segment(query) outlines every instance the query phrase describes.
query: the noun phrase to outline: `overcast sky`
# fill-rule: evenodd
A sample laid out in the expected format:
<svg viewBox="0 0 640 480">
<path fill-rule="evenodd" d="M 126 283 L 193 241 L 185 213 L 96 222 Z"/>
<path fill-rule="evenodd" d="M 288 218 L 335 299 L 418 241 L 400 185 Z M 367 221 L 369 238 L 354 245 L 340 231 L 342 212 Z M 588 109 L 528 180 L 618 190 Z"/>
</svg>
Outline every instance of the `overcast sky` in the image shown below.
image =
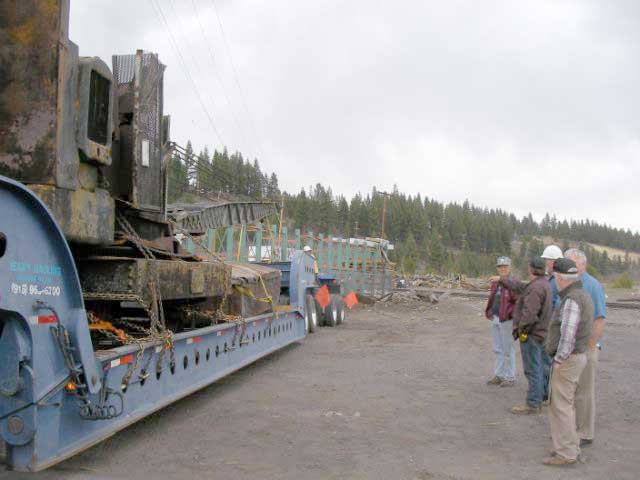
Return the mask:
<svg viewBox="0 0 640 480">
<path fill-rule="evenodd" d="M 632 0 L 442 1 L 214 0 L 203 0 L 71 0 L 71 36 L 83 55 L 100 56 L 111 65 L 111 53 L 134 53 L 137 48 L 157 52 L 167 67 L 165 79 L 165 113 L 172 115 L 172 139 L 184 145 L 191 138 L 195 148 L 220 148 L 220 143 L 258 159 L 263 170 L 276 172 L 284 189 L 292 192 L 319 182 L 346 196 L 376 188 L 386 190 L 397 184 L 400 191 L 425 195 L 443 201 L 470 201 L 475 204 L 539 217 L 553 211 L 561 218 L 592 218 L 615 226 L 640 230 L 635 206 L 640 199 L 640 2 Z M 201 103 L 213 120 L 213 127 Z"/>
</svg>

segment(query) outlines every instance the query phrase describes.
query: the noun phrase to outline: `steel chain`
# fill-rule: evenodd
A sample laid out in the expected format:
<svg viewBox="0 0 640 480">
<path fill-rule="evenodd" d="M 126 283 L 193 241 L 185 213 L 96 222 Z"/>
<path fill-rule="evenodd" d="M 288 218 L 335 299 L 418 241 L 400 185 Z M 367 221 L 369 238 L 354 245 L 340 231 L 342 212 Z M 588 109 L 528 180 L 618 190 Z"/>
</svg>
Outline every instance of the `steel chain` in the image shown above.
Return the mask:
<svg viewBox="0 0 640 480">
<path fill-rule="evenodd" d="M 174 334 L 166 326 L 161 294 L 159 287 L 159 278 L 157 270 L 153 269 L 155 281 L 149 283 L 154 309 L 146 308 L 151 322 L 149 336 L 158 340 L 162 341 L 162 348 L 159 354 L 156 366 L 156 372 L 160 373 L 162 370 L 162 361 L 164 357 L 164 353 L 167 348 L 171 350 L 171 367 L 175 367 L 175 360 L 173 342 L 172 338 Z M 130 238 L 146 259 L 151 260 L 155 259 L 153 252 L 147 247 L 144 244 L 135 230 L 124 216 L 125 215 L 119 214 L 116 219 L 119 225 Z M 140 355 L 136 359 L 135 366 L 133 363 L 123 380 L 129 380 L 133 371 L 137 368 L 137 365 Z"/>
</svg>

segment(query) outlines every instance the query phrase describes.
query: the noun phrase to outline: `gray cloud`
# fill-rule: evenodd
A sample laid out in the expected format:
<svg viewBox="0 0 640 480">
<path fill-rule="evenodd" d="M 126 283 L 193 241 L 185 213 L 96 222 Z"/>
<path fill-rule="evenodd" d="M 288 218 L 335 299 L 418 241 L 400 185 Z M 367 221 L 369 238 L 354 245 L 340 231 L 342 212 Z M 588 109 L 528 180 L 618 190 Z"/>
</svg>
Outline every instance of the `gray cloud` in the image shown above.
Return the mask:
<svg viewBox="0 0 640 480">
<path fill-rule="evenodd" d="M 197 18 L 191 0 L 154 0 L 161 6 L 193 78 L 227 146 L 259 157 L 263 168 L 277 172 L 283 186 L 291 192 L 317 182 L 330 185 L 336 193 L 353 194 L 376 186 L 386 190 L 396 183 L 401 190 L 445 200 L 470 200 L 474 203 L 540 216 L 549 211 L 568 218 L 589 217 L 619 226 L 640 229 L 640 221 L 632 216 L 632 205 L 640 201 L 640 141 L 638 137 L 640 68 L 640 3 L 632 1 L 601 2 L 597 1 L 401 1 L 397 2 L 256 0 L 216 1 L 259 141 L 253 132 L 237 88 L 211 1 L 196 0 Z M 179 143 L 191 138 L 196 146 L 219 146 L 174 50 L 165 26 L 160 22 L 150 0 L 136 2 L 85 0 L 72 2 L 71 38 L 80 45 L 81 53 L 106 57 L 140 48 L 158 52 L 168 66 L 165 86 L 167 111 L 172 114 L 172 134 Z M 214 59 L 212 63 L 197 20 L 203 25 Z"/>
</svg>

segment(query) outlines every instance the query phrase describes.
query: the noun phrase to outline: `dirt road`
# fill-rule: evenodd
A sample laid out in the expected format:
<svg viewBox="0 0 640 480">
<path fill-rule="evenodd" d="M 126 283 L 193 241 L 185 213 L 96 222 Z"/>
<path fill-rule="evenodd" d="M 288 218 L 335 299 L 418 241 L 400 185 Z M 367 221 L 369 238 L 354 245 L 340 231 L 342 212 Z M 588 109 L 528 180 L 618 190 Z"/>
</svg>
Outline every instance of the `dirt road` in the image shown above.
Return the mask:
<svg viewBox="0 0 640 480">
<path fill-rule="evenodd" d="M 516 388 L 486 387 L 492 364 L 489 325 L 480 315 L 481 301 L 450 297 L 436 308 L 425 303 L 381 304 L 354 311 L 348 324 L 337 329 L 326 329 L 156 414 L 86 452 L 42 474 L 26 476 L 0 471 L 0 479 L 35 478 L 83 478 L 328 479 L 634 479 L 640 478 L 640 321 L 637 311 L 611 311 L 605 344 L 601 357 L 598 393 L 598 433 L 595 445 L 585 450 L 586 462 L 561 471 L 539 464 L 550 444 L 546 414 L 522 418 L 511 415 L 508 408 L 524 399 L 525 381 L 521 374 Z"/>
</svg>

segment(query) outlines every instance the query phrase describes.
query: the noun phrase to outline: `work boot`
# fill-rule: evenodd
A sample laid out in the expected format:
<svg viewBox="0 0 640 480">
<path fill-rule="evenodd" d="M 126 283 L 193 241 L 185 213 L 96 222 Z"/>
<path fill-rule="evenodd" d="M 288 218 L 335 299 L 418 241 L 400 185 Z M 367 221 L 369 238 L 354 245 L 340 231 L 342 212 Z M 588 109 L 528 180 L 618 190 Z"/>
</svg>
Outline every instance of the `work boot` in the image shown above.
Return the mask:
<svg viewBox="0 0 640 480">
<path fill-rule="evenodd" d="M 559 455 L 555 454 L 555 455 L 548 457 L 544 458 L 542 463 L 549 466 L 562 466 L 571 465 L 576 463 L 576 459 L 568 459 Z"/>
<path fill-rule="evenodd" d="M 541 412 L 541 406 L 535 407 L 532 406 L 524 404 L 526 405 L 519 405 L 515 406 L 511 409 L 511 413 L 518 415 L 523 415 L 540 414 Z"/>
<path fill-rule="evenodd" d="M 487 381 L 487 385 L 500 385 L 503 380 L 499 377 L 498 376 L 494 376 L 494 377 Z"/>
<path fill-rule="evenodd" d="M 511 379 L 506 379 L 502 381 L 499 386 L 502 387 L 511 387 L 515 386 L 515 380 Z"/>
</svg>

